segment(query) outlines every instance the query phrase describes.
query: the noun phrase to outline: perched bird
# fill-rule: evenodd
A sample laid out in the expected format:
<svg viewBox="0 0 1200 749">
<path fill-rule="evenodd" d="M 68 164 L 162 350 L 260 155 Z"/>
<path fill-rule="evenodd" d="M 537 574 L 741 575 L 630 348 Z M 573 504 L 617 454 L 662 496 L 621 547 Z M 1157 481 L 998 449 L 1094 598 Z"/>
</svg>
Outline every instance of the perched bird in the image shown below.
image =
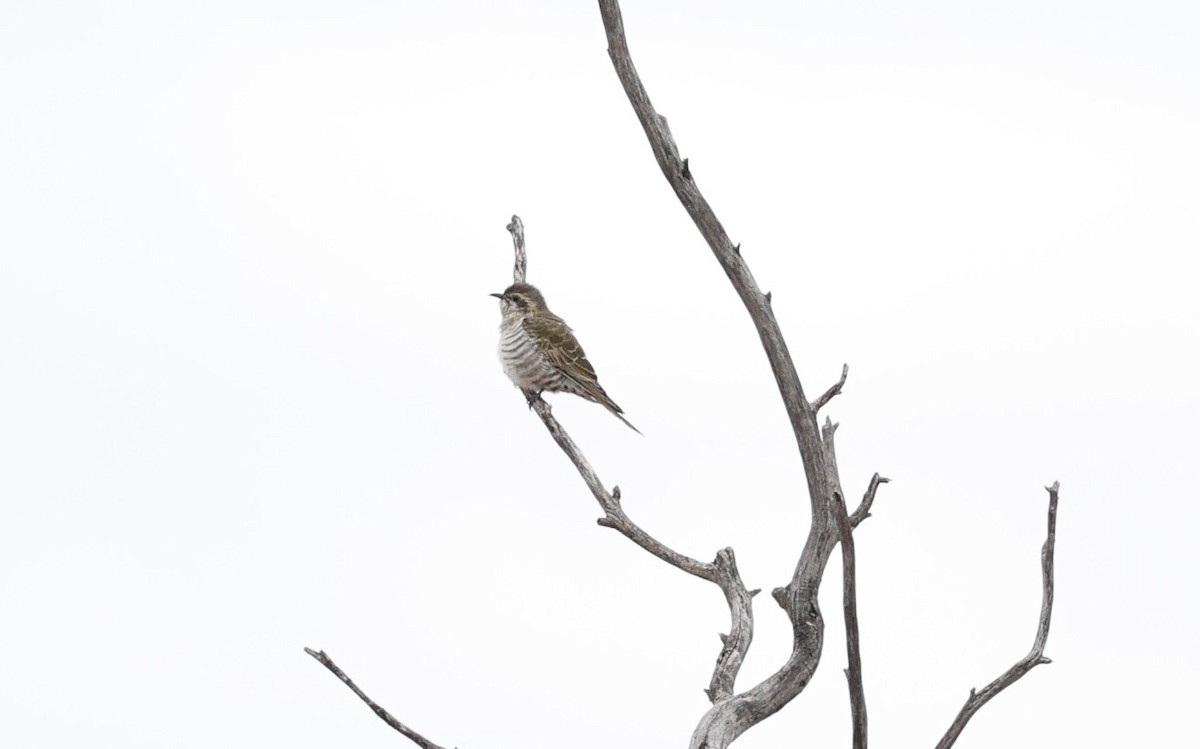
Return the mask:
<svg viewBox="0 0 1200 749">
<path fill-rule="evenodd" d="M 530 284 L 519 282 L 510 286 L 502 293 L 490 294 L 500 299 L 501 317 L 499 355 L 505 372 L 512 382 L 531 399 L 543 391 L 568 392 L 602 405 L 633 430 L 642 433 L 622 416 L 623 411 L 607 394 L 598 382 L 596 373 L 572 331 L 564 320 L 550 311 L 541 292 Z"/>
</svg>

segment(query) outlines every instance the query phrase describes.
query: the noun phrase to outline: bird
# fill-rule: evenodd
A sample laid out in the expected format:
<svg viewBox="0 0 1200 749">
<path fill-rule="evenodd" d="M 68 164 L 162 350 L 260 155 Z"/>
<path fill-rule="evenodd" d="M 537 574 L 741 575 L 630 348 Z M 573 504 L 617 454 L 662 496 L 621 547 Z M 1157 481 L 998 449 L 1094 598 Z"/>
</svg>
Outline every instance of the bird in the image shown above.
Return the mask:
<svg viewBox="0 0 1200 749">
<path fill-rule="evenodd" d="M 543 391 L 572 393 L 603 406 L 637 433 L 642 433 L 623 416 L 623 410 L 613 401 L 599 384 L 596 373 L 571 329 L 564 320 L 549 310 L 543 295 L 534 285 L 517 281 L 503 292 L 490 294 L 500 300 L 501 317 L 499 355 L 505 373 L 514 384 L 523 391 L 530 402 Z"/>
</svg>

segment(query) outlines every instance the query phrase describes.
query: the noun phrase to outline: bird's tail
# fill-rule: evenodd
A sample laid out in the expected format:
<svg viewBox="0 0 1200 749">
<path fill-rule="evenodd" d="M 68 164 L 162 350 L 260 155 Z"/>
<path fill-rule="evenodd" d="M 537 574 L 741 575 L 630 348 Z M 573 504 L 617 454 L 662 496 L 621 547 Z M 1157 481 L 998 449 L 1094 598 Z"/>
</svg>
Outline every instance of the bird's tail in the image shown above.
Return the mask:
<svg viewBox="0 0 1200 749">
<path fill-rule="evenodd" d="M 627 426 L 640 435 L 645 436 L 621 414 L 614 411 L 614 415 L 618 418 Z"/>
<path fill-rule="evenodd" d="M 593 391 L 590 387 L 589 394 L 594 401 L 602 405 L 631 429 L 640 435 L 645 436 L 623 416 L 623 411 L 607 394 L 597 383 Z"/>
</svg>

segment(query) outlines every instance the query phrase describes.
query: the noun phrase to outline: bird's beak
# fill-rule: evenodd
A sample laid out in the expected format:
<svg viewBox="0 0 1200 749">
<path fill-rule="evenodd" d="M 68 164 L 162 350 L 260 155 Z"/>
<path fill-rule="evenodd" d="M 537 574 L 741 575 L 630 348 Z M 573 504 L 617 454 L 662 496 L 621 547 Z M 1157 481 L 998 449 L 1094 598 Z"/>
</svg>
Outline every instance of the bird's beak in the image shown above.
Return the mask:
<svg viewBox="0 0 1200 749">
<path fill-rule="evenodd" d="M 491 296 L 502 299 L 504 295 L 501 293 L 491 293 L 490 296 Z"/>
</svg>

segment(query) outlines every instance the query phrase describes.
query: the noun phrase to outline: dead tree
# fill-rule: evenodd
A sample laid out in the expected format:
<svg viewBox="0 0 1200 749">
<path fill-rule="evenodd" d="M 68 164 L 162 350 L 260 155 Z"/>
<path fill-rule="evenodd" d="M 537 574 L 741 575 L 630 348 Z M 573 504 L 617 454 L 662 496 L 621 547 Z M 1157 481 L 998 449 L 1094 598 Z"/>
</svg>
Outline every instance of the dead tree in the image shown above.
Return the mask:
<svg viewBox="0 0 1200 749">
<path fill-rule="evenodd" d="M 631 519 L 623 507 L 619 487 L 607 488 L 540 396 L 530 403 L 552 436 L 577 469 L 605 515 L 596 522 L 621 533 L 643 549 L 680 570 L 718 586 L 728 605 L 731 619 L 706 692 L 712 704 L 693 730 L 690 749 L 723 749 L 751 727 L 779 711 L 805 689 L 819 666 L 825 622 L 817 602 L 820 585 L 833 550 L 841 544 L 843 569 L 843 605 L 848 663 L 845 673 L 849 687 L 854 749 L 867 748 L 867 708 L 862 683 L 856 605 L 853 530 L 868 517 L 879 486 L 889 480 L 875 473 L 853 513 L 848 511 L 837 465 L 834 442 L 837 425 L 828 419 L 819 426 L 818 412 L 843 390 L 849 370 L 844 366 L 839 380 L 813 401 L 806 396 L 771 305 L 771 293 L 762 293 L 747 265 L 695 183 L 687 159 L 681 158 L 664 117 L 656 112 L 631 60 L 617 0 L 598 0 L 612 63 L 663 173 L 744 304 L 754 324 L 781 395 L 805 471 L 811 514 L 810 528 L 789 583 L 771 593 L 788 618 L 793 630 L 793 649 L 772 675 L 739 692 L 736 679 L 752 640 L 754 621 L 752 598 L 760 591 L 747 589 L 741 578 L 732 548 L 720 549 L 710 563 L 683 555 L 654 538 Z M 969 720 L 985 703 L 1037 665 L 1050 662 L 1044 655 L 1052 608 L 1055 528 L 1059 484 L 1049 486 L 1048 534 L 1042 549 L 1043 600 L 1033 647 L 1028 654 L 983 689 L 973 690 L 936 749 L 951 747 Z M 402 723 L 368 697 L 323 651 L 305 650 L 348 685 L 381 719 L 424 749 L 442 749 Z M 525 281 L 526 260 L 522 222 L 515 215 L 508 226 L 515 249 L 514 281 Z"/>
</svg>

